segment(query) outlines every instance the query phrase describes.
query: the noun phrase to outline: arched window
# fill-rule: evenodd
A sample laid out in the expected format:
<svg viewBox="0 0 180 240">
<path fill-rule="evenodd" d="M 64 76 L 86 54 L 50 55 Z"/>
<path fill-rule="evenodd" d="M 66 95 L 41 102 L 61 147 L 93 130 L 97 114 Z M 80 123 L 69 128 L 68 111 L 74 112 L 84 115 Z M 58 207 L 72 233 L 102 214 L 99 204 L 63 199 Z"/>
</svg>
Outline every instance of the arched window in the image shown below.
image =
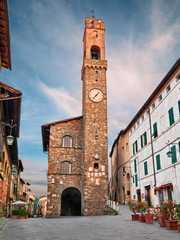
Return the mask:
<svg viewBox="0 0 180 240">
<path fill-rule="evenodd" d="M 70 147 L 68 148 L 72 147 L 72 137 L 68 136 L 64 136 L 62 140 L 62 146 L 65 147 Z"/>
<path fill-rule="evenodd" d="M 71 163 L 66 161 L 64 162 L 62 162 L 61 167 L 61 173 L 64 174 L 71 174 Z"/>
<path fill-rule="evenodd" d="M 91 59 L 95 59 L 96 60 L 100 59 L 100 48 L 97 46 L 92 46 L 91 49 Z"/>
</svg>

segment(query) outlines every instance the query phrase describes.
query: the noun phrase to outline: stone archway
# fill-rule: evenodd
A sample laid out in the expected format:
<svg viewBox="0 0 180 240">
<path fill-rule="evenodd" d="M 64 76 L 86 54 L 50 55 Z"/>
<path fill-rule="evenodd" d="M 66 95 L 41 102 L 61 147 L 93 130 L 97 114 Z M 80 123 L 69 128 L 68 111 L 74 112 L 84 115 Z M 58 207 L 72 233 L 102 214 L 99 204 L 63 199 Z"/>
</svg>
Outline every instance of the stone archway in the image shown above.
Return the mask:
<svg viewBox="0 0 180 240">
<path fill-rule="evenodd" d="M 61 216 L 81 216 L 81 193 L 78 189 L 73 187 L 68 187 L 70 188 L 66 188 L 62 193 L 61 198 Z"/>
</svg>

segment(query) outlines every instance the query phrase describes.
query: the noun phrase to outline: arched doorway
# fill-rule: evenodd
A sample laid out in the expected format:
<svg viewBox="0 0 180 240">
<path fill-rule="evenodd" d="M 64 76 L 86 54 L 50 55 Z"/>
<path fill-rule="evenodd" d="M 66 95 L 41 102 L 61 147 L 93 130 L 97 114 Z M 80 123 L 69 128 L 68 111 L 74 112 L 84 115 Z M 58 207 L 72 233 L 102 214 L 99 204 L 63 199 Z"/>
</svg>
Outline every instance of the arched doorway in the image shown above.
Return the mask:
<svg viewBox="0 0 180 240">
<path fill-rule="evenodd" d="M 66 189 L 62 192 L 61 203 L 61 216 L 81 216 L 81 194 L 79 190 L 75 188 L 71 187 Z"/>
</svg>

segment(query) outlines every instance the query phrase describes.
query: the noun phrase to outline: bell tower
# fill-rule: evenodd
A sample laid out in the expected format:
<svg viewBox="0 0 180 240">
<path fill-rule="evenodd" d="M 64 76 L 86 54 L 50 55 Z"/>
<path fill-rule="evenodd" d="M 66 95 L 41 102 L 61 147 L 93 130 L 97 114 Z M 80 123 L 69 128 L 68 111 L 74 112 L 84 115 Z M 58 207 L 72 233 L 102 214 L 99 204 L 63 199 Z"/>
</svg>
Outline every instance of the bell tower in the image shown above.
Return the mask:
<svg viewBox="0 0 180 240">
<path fill-rule="evenodd" d="M 105 41 L 104 37 L 105 31 L 104 24 L 100 19 L 96 20 L 94 14 L 91 19 L 87 17 L 85 23 L 85 28 L 83 42 L 83 64 L 81 74 L 81 78 L 83 82 L 83 95 L 82 99 L 83 105 L 83 160 L 84 172 L 83 174 L 84 178 L 83 182 L 84 204 L 84 215 L 102 215 L 105 209 L 108 192 L 108 163 L 107 140 L 107 103 L 106 80 L 107 61 L 105 59 Z"/>
</svg>

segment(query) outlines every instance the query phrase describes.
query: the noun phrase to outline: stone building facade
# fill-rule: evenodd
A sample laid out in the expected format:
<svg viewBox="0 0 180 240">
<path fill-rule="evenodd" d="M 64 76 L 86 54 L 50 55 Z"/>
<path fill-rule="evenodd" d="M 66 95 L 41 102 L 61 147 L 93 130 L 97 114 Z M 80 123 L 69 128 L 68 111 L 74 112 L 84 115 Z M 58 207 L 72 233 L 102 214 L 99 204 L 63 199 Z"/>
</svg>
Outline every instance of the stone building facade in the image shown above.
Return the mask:
<svg viewBox="0 0 180 240">
<path fill-rule="evenodd" d="M 104 24 L 100 19 L 96 20 L 94 15 L 91 19 L 86 17 L 83 44 L 84 42 L 83 63 L 81 73 L 81 77 L 83 84 L 82 116 L 72 118 L 47 124 L 42 126 L 43 146 L 44 151 L 48 151 L 48 180 L 47 203 L 47 217 L 55 217 L 67 215 L 103 215 L 106 205 L 108 186 L 108 167 L 107 144 L 107 105 L 106 78 L 107 62 L 105 58 Z"/>
</svg>

